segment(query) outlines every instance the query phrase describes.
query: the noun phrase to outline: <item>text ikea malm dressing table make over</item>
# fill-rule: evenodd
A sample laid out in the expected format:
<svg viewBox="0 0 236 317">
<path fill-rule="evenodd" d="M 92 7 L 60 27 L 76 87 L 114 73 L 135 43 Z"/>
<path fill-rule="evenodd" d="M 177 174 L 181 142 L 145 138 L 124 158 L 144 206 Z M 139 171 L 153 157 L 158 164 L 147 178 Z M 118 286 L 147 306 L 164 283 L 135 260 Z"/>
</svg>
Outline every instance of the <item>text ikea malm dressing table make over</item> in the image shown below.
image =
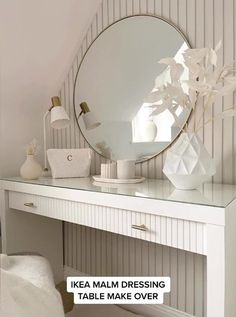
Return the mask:
<svg viewBox="0 0 236 317">
<path fill-rule="evenodd" d="M 141 184 L 127 185 L 96 184 L 91 178 L 77 179 L 42 179 L 35 181 L 25 181 L 19 178 L 2 179 L 0 183 L 1 193 L 1 220 L 3 252 L 8 253 L 31 251 L 38 252 L 45 256 L 49 259 L 54 270 L 56 281 L 60 281 L 63 277 L 63 242 L 62 221 L 66 221 L 144 240 L 196 253 L 207 256 L 207 317 L 236 317 L 236 310 L 235 292 L 236 286 L 236 186 L 215 184 L 206 184 L 202 190 L 188 191 L 178 191 L 173 188 L 168 181 L 152 180 L 147 180 Z"/>
</svg>

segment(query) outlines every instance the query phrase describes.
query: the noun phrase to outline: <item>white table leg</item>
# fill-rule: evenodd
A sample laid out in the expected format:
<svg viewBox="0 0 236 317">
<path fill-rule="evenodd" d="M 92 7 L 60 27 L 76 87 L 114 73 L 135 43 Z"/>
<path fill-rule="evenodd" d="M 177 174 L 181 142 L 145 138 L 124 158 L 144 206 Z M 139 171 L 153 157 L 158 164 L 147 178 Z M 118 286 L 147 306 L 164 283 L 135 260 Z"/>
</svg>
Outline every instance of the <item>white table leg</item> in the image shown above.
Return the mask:
<svg viewBox="0 0 236 317">
<path fill-rule="evenodd" d="M 236 200 L 227 207 L 225 220 L 226 224 L 225 239 L 225 317 L 236 317 L 236 226 L 235 228 L 236 220 Z"/>
<path fill-rule="evenodd" d="M 224 226 L 207 225 L 207 317 L 226 317 L 224 314 L 225 288 L 225 259 L 224 236 Z"/>
</svg>

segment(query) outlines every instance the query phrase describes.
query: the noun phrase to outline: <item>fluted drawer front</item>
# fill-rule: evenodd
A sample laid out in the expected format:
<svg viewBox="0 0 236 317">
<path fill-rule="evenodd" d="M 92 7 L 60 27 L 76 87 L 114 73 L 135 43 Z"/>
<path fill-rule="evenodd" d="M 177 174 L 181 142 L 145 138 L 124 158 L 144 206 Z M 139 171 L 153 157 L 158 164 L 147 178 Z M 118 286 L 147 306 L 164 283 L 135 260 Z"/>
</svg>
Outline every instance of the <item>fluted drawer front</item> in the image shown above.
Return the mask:
<svg viewBox="0 0 236 317">
<path fill-rule="evenodd" d="M 9 204 L 10 208 L 16 209 L 53 218 L 94 228 L 112 232 L 157 243 L 164 245 L 181 249 L 192 252 L 206 255 L 206 238 L 205 225 L 201 223 L 144 213 L 137 212 L 121 209 L 111 208 L 102 206 L 63 200 L 35 195 L 16 192 L 9 192 Z"/>
</svg>

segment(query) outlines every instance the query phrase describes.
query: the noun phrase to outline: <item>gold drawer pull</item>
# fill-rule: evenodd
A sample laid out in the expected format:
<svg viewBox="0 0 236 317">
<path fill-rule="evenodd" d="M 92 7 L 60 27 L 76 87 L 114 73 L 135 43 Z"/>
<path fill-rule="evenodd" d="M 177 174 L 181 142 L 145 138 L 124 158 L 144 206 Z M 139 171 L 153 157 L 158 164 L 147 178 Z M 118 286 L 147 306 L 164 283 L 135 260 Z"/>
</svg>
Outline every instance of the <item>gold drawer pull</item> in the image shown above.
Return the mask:
<svg viewBox="0 0 236 317">
<path fill-rule="evenodd" d="M 33 204 L 35 203 L 29 202 L 31 203 L 24 203 L 24 206 L 29 207 L 37 207 Z"/>
<path fill-rule="evenodd" d="M 144 224 L 138 225 L 136 225 L 132 224 L 132 228 L 138 230 L 143 231 L 147 231 L 148 229 Z"/>
</svg>

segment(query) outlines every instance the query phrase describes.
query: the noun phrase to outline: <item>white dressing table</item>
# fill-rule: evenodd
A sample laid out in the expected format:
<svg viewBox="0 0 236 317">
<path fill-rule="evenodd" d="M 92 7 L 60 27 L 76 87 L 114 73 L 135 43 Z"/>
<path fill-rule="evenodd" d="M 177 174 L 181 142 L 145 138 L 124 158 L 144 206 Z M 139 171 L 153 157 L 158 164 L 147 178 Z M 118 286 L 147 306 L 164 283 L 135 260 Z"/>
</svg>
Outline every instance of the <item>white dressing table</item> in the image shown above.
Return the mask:
<svg viewBox="0 0 236 317">
<path fill-rule="evenodd" d="M 236 317 L 235 291 L 236 287 L 236 186 L 215 184 L 207 184 L 199 191 L 176 191 L 168 181 L 148 180 L 140 184 L 130 185 L 95 184 L 90 178 L 78 179 L 62 179 L 54 180 L 47 178 L 34 181 L 25 181 L 20 178 L 9 178 L 0 181 L 1 197 L 1 221 L 3 252 L 10 253 L 25 251 L 39 252 L 50 260 L 54 270 L 56 281 L 61 280 L 63 275 L 63 240 L 62 221 L 65 221 L 108 231 L 200 254 L 207 256 L 207 317 Z"/>
</svg>

